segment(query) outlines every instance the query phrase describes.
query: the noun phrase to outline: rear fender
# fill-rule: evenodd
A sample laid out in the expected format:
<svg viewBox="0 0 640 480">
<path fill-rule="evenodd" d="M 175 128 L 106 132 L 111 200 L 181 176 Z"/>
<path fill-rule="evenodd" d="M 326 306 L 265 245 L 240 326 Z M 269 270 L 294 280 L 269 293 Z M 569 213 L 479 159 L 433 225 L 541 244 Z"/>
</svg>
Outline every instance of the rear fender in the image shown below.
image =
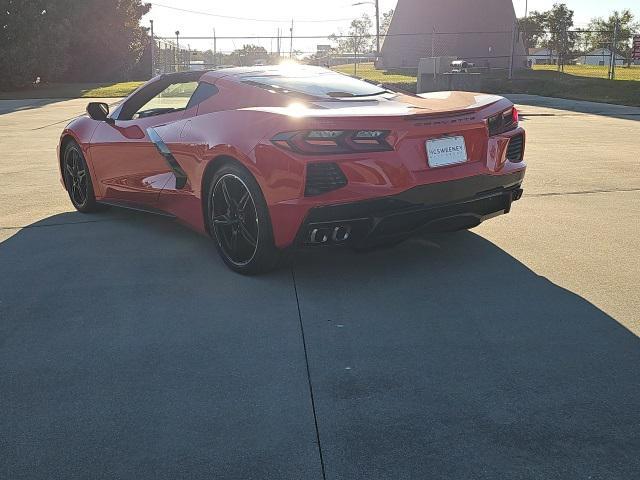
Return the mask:
<svg viewBox="0 0 640 480">
<path fill-rule="evenodd" d="M 273 115 L 257 112 L 243 111 L 241 110 L 209 113 L 156 128 L 155 129 L 167 145 L 189 178 L 195 195 L 201 198 L 203 194 L 200 182 L 209 163 L 220 157 L 231 157 L 243 164 L 255 177 L 264 192 L 268 187 L 269 165 L 258 165 L 254 152 L 256 147 L 270 131 L 274 123 Z"/>
</svg>

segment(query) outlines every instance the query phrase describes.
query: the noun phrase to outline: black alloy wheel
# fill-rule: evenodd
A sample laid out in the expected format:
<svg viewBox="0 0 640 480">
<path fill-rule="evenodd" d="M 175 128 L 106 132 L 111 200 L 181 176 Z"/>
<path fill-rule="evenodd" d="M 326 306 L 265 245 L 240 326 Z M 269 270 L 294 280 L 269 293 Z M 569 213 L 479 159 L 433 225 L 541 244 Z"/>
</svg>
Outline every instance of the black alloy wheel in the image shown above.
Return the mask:
<svg viewBox="0 0 640 480">
<path fill-rule="evenodd" d="M 64 163 L 66 178 L 66 184 L 69 191 L 70 198 L 75 206 L 80 208 L 87 204 L 88 196 L 88 191 L 87 174 L 86 169 L 76 148 L 67 149 Z"/>
<path fill-rule="evenodd" d="M 212 222 L 214 226 L 216 236 L 226 256 L 235 264 L 239 266 L 248 264 L 255 256 L 258 246 L 259 230 L 260 228 L 254 201 L 248 188 L 241 179 L 232 174 L 226 174 L 216 181 L 212 199 Z"/>
<path fill-rule="evenodd" d="M 216 173 L 211 184 L 208 200 L 208 216 L 209 228 L 216 241 L 218 250 L 222 258 L 231 269 L 241 274 L 255 274 L 271 270 L 277 262 L 279 252 L 274 245 L 268 210 L 260 189 L 252 175 L 241 166 L 234 164 L 226 164 Z"/>
<path fill-rule="evenodd" d="M 62 163 L 64 183 L 69 195 L 71 201 L 76 209 L 83 213 L 88 213 L 100 210 L 103 207 L 96 202 L 95 196 L 87 164 L 80 148 L 75 142 L 70 142 L 65 149 Z"/>
</svg>

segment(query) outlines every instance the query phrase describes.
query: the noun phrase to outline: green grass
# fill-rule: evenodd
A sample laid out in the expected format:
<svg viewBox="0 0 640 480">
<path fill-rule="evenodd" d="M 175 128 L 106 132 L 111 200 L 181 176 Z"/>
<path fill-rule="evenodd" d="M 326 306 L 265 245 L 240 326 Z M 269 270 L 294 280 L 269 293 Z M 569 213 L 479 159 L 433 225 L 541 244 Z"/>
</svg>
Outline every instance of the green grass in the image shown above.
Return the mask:
<svg viewBox="0 0 640 480">
<path fill-rule="evenodd" d="M 564 73 L 568 75 L 593 78 L 598 78 L 607 79 L 609 71 L 608 66 L 586 65 L 566 65 L 564 68 Z M 635 65 L 630 67 L 625 67 L 616 66 L 616 80 L 625 80 L 640 81 L 640 66 Z M 552 71 L 557 72 L 557 65 L 533 65 L 533 71 Z"/>
<path fill-rule="evenodd" d="M 416 81 L 416 76 L 401 73 L 397 73 L 376 69 L 373 63 L 364 63 L 358 65 L 357 69 L 354 68 L 354 64 L 343 65 L 334 67 L 334 70 L 350 75 L 356 75 L 372 81 L 378 81 L 382 83 L 408 83 Z M 355 69 L 358 74 L 353 73 Z"/>
<path fill-rule="evenodd" d="M 357 66 L 357 74 L 355 73 L 354 64 L 348 64 L 334 67 L 333 69 L 337 71 L 345 74 L 362 78 L 372 82 L 388 85 L 403 90 L 415 91 L 417 82 L 416 75 L 412 75 L 400 72 L 377 70 L 373 63 L 362 63 Z"/>
<path fill-rule="evenodd" d="M 538 66 L 533 70 L 519 71 L 513 81 L 498 77 L 486 76 L 483 81 L 482 91 L 489 93 L 522 93 L 570 99 L 612 103 L 626 105 L 640 106 L 640 66 L 629 67 L 617 67 L 617 80 L 613 82 L 606 79 L 608 67 L 579 65 L 565 66 L 565 73 L 558 73 L 555 66 Z M 100 84 L 50 84 L 13 92 L 0 92 L 0 99 L 55 98 L 116 98 L 126 96 L 144 82 L 123 82 Z M 417 81 L 414 74 L 393 71 L 377 70 L 372 63 L 364 63 L 357 66 L 357 76 L 373 82 L 384 84 L 394 88 L 415 92 Z M 354 64 L 335 66 L 334 70 L 354 76 Z"/>
<path fill-rule="evenodd" d="M 640 106 L 640 82 L 633 80 L 623 80 L 621 74 L 615 82 L 607 80 L 605 71 L 605 78 L 595 78 L 568 72 L 560 73 L 554 70 L 542 69 L 517 71 L 515 77 L 512 81 L 500 76 L 487 75 L 483 77 L 481 91 L 488 93 L 506 94 L 511 93 L 520 93 L 568 99 L 610 103 L 623 105 Z M 358 77 L 397 88 L 415 92 L 417 83 L 416 75 L 406 74 L 376 70 L 372 64 L 360 64 L 358 68 Z M 333 68 L 345 74 L 353 75 L 354 67 L 352 64 Z M 634 73 L 640 71 L 637 67 L 633 67 Z M 618 72 L 625 69 L 619 67 Z"/>
<path fill-rule="evenodd" d="M 483 90 L 490 93 L 521 93 L 576 100 L 581 100 L 633 106 L 640 106 L 640 82 L 633 80 L 620 80 L 612 81 L 605 78 L 597 78 L 578 76 L 567 73 L 559 73 L 555 71 L 531 70 L 518 72 L 513 80 L 509 80 L 501 78 L 487 78 L 483 83 Z"/>
<path fill-rule="evenodd" d="M 120 82 L 122 83 L 81 84 L 52 84 L 42 85 L 36 88 L 31 88 L 9 92 L 0 92 L 0 99 L 63 98 L 114 98 L 123 97 L 129 94 L 144 82 Z"/>
</svg>

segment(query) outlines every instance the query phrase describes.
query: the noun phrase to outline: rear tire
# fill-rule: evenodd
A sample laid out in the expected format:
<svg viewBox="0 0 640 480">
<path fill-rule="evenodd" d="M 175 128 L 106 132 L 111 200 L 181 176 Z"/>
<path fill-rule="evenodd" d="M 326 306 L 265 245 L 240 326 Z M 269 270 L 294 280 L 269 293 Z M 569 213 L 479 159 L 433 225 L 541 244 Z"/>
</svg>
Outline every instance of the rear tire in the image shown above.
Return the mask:
<svg viewBox="0 0 640 480">
<path fill-rule="evenodd" d="M 77 210 L 82 213 L 91 213 L 103 210 L 106 208 L 96 202 L 95 195 L 87 163 L 81 149 L 77 143 L 72 141 L 66 147 L 63 154 L 62 171 L 65 187 L 72 203 Z"/>
<path fill-rule="evenodd" d="M 254 275 L 274 270 L 282 254 L 275 246 L 269 212 L 264 197 L 256 180 L 244 167 L 234 163 L 226 163 L 215 172 L 208 189 L 207 207 L 207 223 L 210 232 L 216 243 L 217 250 L 225 263 L 231 270 L 244 275 Z"/>
</svg>

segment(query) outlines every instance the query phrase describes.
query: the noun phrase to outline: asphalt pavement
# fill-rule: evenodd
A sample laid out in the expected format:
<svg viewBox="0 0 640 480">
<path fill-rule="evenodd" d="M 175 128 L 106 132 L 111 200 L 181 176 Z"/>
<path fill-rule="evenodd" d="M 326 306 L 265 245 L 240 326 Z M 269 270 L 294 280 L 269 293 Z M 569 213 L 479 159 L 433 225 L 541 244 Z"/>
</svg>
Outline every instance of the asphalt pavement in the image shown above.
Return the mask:
<svg viewBox="0 0 640 480">
<path fill-rule="evenodd" d="M 386 479 L 632 479 L 640 474 L 640 313 L 640 153 L 640 109 L 517 96 L 528 135 L 526 194 L 509 215 L 495 219 L 470 232 L 416 238 L 395 248 L 358 254 L 347 251 L 315 251 L 296 254 L 291 266 L 263 277 L 245 278 L 227 271 L 209 240 L 165 218 L 114 209 L 91 217 L 74 212 L 57 178 L 55 144 L 66 121 L 82 112 L 85 100 L 0 101 L 0 395 L 0 478 L 12 479 Z"/>
</svg>

